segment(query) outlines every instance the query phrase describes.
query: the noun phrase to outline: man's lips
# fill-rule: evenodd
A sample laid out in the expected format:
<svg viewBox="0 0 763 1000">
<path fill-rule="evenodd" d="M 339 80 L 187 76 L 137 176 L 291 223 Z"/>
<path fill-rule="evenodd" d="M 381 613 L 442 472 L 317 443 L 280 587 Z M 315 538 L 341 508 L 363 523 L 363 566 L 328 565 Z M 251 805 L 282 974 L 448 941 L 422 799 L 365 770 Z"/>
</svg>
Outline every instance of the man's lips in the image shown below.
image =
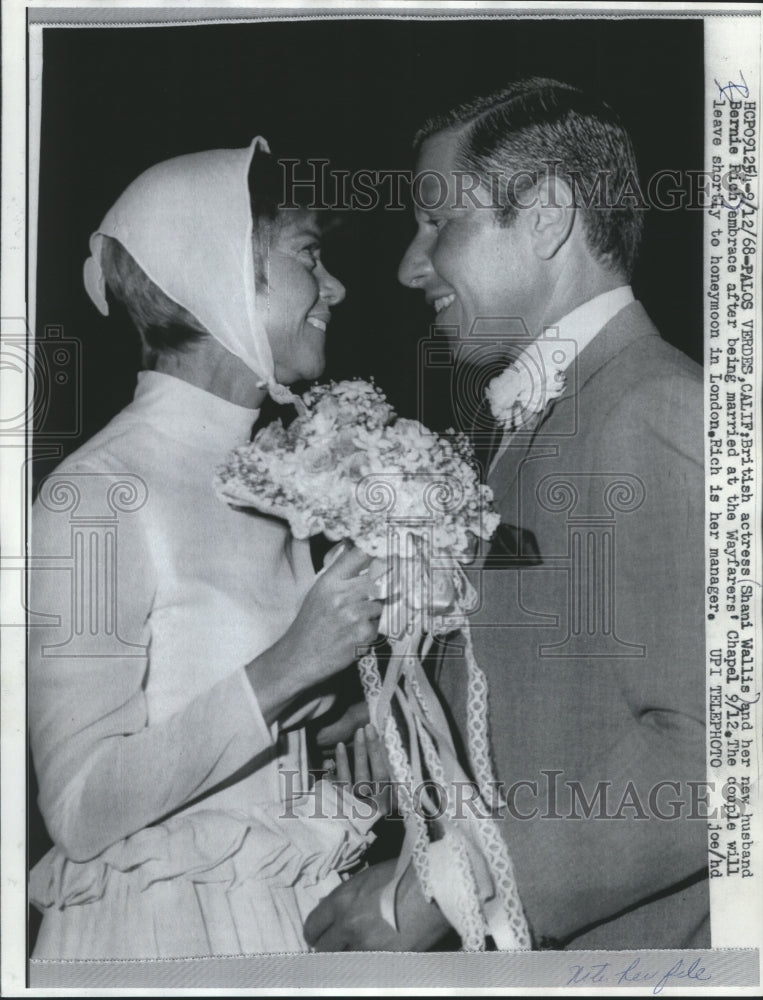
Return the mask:
<svg viewBox="0 0 763 1000">
<path fill-rule="evenodd" d="M 306 322 L 323 332 L 326 331 L 328 323 L 328 317 L 324 318 L 316 316 L 308 316 Z"/>
<path fill-rule="evenodd" d="M 428 300 L 434 309 L 436 314 L 440 313 L 454 302 L 456 297 L 455 293 L 448 293 Z"/>
</svg>

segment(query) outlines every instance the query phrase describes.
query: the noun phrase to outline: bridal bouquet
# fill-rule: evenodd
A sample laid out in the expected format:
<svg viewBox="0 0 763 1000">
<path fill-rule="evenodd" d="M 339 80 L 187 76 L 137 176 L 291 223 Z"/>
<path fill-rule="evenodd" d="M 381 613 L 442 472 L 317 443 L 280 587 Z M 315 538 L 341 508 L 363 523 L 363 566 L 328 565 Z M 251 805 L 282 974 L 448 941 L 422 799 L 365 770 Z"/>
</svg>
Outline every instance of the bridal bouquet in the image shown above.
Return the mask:
<svg viewBox="0 0 763 1000">
<path fill-rule="evenodd" d="M 460 934 L 465 950 L 481 950 L 488 934 L 501 949 L 529 948 L 530 942 L 506 846 L 486 805 L 494 783 L 488 748 L 486 681 L 474 658 L 467 620 L 477 598 L 462 568 L 471 560 L 477 540 L 490 538 L 499 523 L 489 487 L 479 484 L 467 439 L 459 434 L 434 435 L 417 421 L 397 417 L 381 390 L 371 383 L 355 380 L 315 386 L 299 400 L 298 417 L 286 428 L 278 420 L 258 432 L 251 443 L 237 448 L 218 470 L 215 486 L 221 499 L 287 520 L 295 537 L 306 538 L 322 532 L 331 540 L 349 539 L 370 556 L 387 562 L 389 594 L 379 631 L 388 637 L 392 653 L 383 679 L 374 650 L 358 662 L 372 721 L 384 739 L 407 832 L 396 875 L 383 900 L 384 917 L 395 927 L 395 894 L 404 870 L 412 862 L 426 897 L 435 900 Z M 468 677 L 468 745 L 485 819 L 463 808 L 463 797 L 454 793 L 458 783 L 471 784 L 459 763 L 447 721 L 422 665 L 436 635 L 462 628 Z"/>
</svg>

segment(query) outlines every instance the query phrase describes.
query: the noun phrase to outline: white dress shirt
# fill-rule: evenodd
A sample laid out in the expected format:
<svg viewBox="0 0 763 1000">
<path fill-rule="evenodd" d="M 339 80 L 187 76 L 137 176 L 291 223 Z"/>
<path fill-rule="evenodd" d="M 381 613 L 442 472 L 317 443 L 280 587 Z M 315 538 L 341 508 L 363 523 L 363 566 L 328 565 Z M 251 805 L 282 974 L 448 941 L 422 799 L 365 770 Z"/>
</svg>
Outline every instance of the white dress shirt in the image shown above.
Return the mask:
<svg viewBox="0 0 763 1000">
<path fill-rule="evenodd" d="M 535 350 L 543 358 L 546 371 L 552 367 L 564 373 L 596 336 L 617 314 L 635 299 L 630 285 L 624 285 L 601 294 L 577 307 L 553 325 L 545 328 L 543 334 L 525 350 Z M 492 459 L 489 470 L 490 474 L 505 453 L 518 431 L 506 430 L 503 435 L 501 442 Z M 521 364 L 521 355 L 514 364 Z"/>
</svg>

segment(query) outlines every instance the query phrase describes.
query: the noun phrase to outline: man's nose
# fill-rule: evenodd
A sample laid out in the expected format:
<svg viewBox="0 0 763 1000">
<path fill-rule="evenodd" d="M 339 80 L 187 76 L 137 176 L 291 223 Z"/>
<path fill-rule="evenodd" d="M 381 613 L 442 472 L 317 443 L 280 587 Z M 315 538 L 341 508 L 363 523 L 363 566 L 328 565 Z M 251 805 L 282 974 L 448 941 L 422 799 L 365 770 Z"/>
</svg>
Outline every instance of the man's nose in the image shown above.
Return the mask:
<svg viewBox="0 0 763 1000">
<path fill-rule="evenodd" d="M 405 252 L 398 269 L 398 280 L 405 286 L 411 288 L 421 288 L 424 281 L 432 272 L 433 268 L 421 236 L 417 234 L 411 242 Z"/>
<path fill-rule="evenodd" d="M 331 306 L 337 305 L 343 301 L 346 295 L 346 289 L 342 283 L 324 268 L 321 276 L 320 291 L 320 297 Z"/>
</svg>

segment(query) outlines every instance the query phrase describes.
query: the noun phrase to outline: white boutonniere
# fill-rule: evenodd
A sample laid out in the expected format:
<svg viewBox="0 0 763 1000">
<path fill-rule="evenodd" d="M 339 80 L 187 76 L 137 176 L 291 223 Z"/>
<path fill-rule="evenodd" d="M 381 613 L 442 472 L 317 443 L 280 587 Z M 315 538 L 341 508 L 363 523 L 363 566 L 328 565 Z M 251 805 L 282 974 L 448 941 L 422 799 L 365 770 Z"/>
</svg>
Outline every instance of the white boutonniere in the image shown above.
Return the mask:
<svg viewBox="0 0 763 1000">
<path fill-rule="evenodd" d="M 550 401 L 558 397 L 565 389 L 566 375 L 563 369 L 553 365 L 547 365 L 541 353 L 536 357 L 527 350 L 500 374 L 489 382 L 485 391 L 494 418 L 509 432 L 520 430 L 532 424 L 535 418 L 541 415 Z"/>
</svg>

